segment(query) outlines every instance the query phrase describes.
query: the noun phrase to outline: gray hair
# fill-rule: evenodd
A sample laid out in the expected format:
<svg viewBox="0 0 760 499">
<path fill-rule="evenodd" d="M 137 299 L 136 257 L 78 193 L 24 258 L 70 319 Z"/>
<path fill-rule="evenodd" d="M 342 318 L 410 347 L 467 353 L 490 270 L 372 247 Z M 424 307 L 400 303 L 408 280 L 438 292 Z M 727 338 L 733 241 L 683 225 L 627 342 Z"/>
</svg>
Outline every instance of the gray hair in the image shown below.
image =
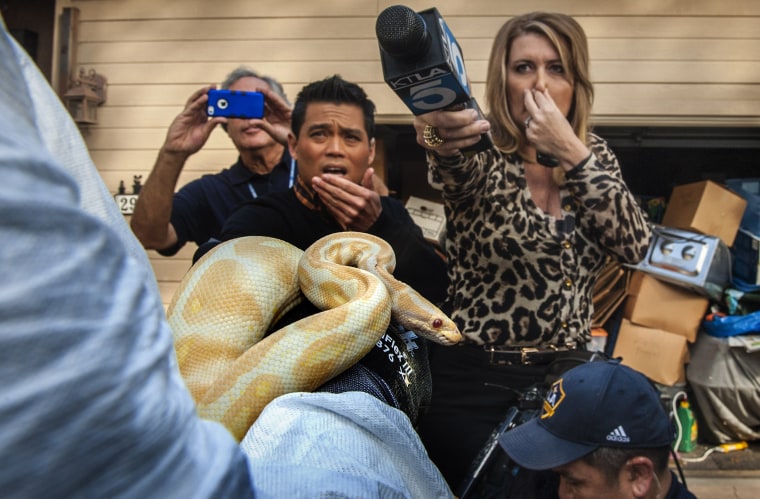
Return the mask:
<svg viewBox="0 0 760 499">
<path fill-rule="evenodd" d="M 290 105 L 290 103 L 281 84 L 273 78 L 268 76 L 262 75 L 247 67 L 243 66 L 239 66 L 227 75 L 223 82 L 219 85 L 223 89 L 227 89 L 237 81 L 242 78 L 248 77 L 252 77 L 260 79 L 266 82 L 273 91 L 282 98 L 283 98 L 288 105 Z"/>
</svg>

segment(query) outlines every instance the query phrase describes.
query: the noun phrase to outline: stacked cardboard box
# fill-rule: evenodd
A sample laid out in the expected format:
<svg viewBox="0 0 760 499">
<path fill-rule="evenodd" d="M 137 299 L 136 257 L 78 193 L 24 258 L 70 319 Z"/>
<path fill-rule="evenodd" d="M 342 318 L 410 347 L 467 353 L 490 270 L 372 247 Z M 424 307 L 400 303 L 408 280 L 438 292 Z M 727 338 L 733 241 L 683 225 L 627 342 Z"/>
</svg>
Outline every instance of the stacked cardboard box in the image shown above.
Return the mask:
<svg viewBox="0 0 760 499">
<path fill-rule="evenodd" d="M 625 305 L 624 316 L 615 344 L 613 357 L 622 357 L 622 362 L 642 372 L 655 382 L 669 386 L 685 382 L 685 366 L 688 362 L 688 344 L 695 341 L 702 320 L 710 304 L 709 299 L 689 289 L 659 279 L 642 271 L 637 271 L 631 278 Z M 726 187 L 711 181 L 703 181 L 674 187 L 662 221 L 664 226 L 703 234 L 719 238 L 729 247 L 734 243 L 747 201 Z"/>
<path fill-rule="evenodd" d="M 643 272 L 635 271 L 631 278 L 622 320 L 612 357 L 622 357 L 622 362 L 643 373 L 656 382 L 669 386 L 685 381 L 685 365 L 688 361 L 688 343 L 696 340 L 698 330 L 709 304 L 709 300 L 690 291 L 662 281 Z"/>
<path fill-rule="evenodd" d="M 728 247 L 732 246 L 747 205 L 747 200 L 727 187 L 712 181 L 703 181 L 677 186 L 673 189 L 662 221 L 662 225 L 679 229 L 694 231 L 703 234 L 719 237 Z"/>
</svg>

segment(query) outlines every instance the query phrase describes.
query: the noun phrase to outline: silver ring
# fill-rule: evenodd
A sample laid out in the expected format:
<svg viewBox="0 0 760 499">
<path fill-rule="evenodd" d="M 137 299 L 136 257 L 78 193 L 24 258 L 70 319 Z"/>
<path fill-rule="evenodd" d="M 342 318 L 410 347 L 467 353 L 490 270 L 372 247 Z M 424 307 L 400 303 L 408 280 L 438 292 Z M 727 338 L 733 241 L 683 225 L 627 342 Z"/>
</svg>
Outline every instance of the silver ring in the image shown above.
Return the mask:
<svg viewBox="0 0 760 499">
<path fill-rule="evenodd" d="M 438 147 L 444 143 L 444 139 L 439 135 L 438 130 L 434 127 L 428 124 L 425 127 L 423 131 L 423 140 L 425 144 L 429 147 L 434 148 Z"/>
<path fill-rule="evenodd" d="M 529 128 L 530 123 L 532 119 L 532 116 L 529 116 L 525 119 L 524 124 L 524 125 L 526 129 Z"/>
</svg>

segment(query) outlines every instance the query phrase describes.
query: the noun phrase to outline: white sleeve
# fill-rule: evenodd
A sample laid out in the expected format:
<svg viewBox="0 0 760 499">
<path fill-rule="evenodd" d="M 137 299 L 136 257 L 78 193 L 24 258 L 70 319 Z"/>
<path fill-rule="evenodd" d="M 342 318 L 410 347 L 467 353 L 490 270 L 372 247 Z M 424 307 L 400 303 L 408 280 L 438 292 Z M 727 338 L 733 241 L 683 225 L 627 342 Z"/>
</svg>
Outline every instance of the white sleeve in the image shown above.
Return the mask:
<svg viewBox="0 0 760 499">
<path fill-rule="evenodd" d="M 71 138 L 73 124 L 37 70 L 29 71 L 29 60 L 0 24 L 0 258 L 3 268 L 0 284 L 0 458 L 0 487 L 3 497 L 237 497 L 253 496 L 246 458 L 224 427 L 198 419 L 193 402 L 174 367 L 171 337 L 154 278 L 142 252 L 136 252 L 122 226 L 109 223 L 109 205 L 92 203 L 78 182 L 96 175 L 80 139 Z M 91 200 L 108 199 L 101 184 Z M 81 165 L 80 175 L 72 176 L 66 165 Z M 63 143 L 41 136 L 61 132 Z M 47 118 L 51 122 L 46 128 L 38 125 Z"/>
<path fill-rule="evenodd" d="M 241 444 L 250 460 L 257 497 L 273 498 L 320 497 L 449 498 L 454 497 L 439 471 L 431 461 L 406 415 L 364 392 L 338 393 L 294 393 L 279 397 L 266 407 Z"/>
</svg>

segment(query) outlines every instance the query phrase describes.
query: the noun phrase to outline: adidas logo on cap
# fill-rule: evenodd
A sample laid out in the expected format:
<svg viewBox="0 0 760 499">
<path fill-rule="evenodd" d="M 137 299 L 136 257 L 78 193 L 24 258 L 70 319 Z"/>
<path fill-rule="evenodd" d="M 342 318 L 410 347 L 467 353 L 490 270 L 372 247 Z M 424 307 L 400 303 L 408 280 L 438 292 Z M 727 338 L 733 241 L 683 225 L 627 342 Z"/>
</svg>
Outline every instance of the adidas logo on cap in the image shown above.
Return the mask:
<svg viewBox="0 0 760 499">
<path fill-rule="evenodd" d="M 611 441 L 622 443 L 630 443 L 630 439 L 626 433 L 622 425 L 620 425 L 607 435 L 606 440 Z"/>
</svg>

